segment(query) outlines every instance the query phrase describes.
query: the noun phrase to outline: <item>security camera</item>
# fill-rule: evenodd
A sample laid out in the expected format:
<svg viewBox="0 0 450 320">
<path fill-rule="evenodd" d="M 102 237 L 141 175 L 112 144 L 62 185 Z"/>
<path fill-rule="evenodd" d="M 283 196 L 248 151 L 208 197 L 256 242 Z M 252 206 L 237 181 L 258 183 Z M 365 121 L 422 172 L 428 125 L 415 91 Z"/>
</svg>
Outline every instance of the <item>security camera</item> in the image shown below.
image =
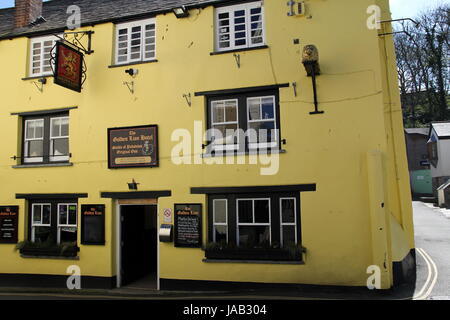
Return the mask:
<svg viewBox="0 0 450 320">
<path fill-rule="evenodd" d="M 125 73 L 129 74 L 130 76 L 134 76 L 138 74 L 138 69 L 134 69 L 133 68 L 125 70 Z"/>
</svg>

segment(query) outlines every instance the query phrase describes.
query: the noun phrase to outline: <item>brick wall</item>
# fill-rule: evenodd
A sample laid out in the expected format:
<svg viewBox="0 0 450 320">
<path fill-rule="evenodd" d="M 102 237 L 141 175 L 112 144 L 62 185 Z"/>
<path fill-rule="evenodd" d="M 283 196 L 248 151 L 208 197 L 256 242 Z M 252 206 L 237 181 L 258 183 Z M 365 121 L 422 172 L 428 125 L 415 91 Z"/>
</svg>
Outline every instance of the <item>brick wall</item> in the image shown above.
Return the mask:
<svg viewBox="0 0 450 320">
<path fill-rule="evenodd" d="M 15 0 L 15 6 L 16 10 L 15 15 L 15 27 L 18 28 L 24 27 L 35 21 L 38 17 L 42 15 L 42 0 Z"/>
</svg>

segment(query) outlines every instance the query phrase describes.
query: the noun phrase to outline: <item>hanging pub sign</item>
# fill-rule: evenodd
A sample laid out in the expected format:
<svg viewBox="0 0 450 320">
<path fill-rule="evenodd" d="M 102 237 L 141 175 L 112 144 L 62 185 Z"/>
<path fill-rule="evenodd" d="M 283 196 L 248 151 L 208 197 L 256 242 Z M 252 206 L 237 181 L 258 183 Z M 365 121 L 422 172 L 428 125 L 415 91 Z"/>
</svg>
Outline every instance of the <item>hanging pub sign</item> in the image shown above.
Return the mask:
<svg viewBox="0 0 450 320">
<path fill-rule="evenodd" d="M 105 205 L 81 205 L 81 222 L 82 226 L 81 231 L 81 243 L 84 245 L 105 245 Z"/>
<path fill-rule="evenodd" d="M 110 169 L 121 168 L 151 167 L 159 167 L 158 150 L 158 129 L 157 125 L 148 125 L 144 126 L 119 128 L 112 128 L 108 129 L 108 166 Z"/>
<path fill-rule="evenodd" d="M 175 247 L 197 248 L 201 248 L 202 236 L 202 226 L 201 222 L 202 218 L 202 204 L 175 204 L 174 242 Z"/>
<path fill-rule="evenodd" d="M 12 244 L 18 242 L 18 220 L 19 206 L 0 206 L 0 244 Z"/>
<path fill-rule="evenodd" d="M 83 73 L 83 61 L 84 57 L 82 53 L 74 48 L 62 42 L 57 41 L 56 45 L 55 56 L 55 60 L 54 83 L 77 92 L 81 92 Z"/>
</svg>

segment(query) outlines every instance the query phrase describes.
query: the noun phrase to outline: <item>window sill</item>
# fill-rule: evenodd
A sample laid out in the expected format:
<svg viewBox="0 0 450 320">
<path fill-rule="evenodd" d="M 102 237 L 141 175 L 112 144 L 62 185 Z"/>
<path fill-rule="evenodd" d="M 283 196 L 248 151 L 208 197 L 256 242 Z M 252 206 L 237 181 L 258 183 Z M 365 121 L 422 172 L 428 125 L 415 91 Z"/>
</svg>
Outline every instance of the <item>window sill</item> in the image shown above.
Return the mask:
<svg viewBox="0 0 450 320">
<path fill-rule="evenodd" d="M 201 260 L 206 263 L 235 263 L 256 264 L 270 264 L 291 265 L 303 265 L 306 264 L 302 261 L 285 261 L 265 260 L 244 260 L 224 259 L 206 259 Z"/>
<path fill-rule="evenodd" d="M 273 154 L 280 154 L 287 153 L 287 151 L 283 149 L 278 149 L 274 150 L 270 149 L 261 149 L 260 152 L 256 151 L 248 151 L 242 152 L 232 151 L 234 152 L 228 151 L 221 151 L 216 153 L 216 154 L 209 153 L 201 154 L 202 158 L 222 157 L 231 156 L 255 155 L 257 156 L 260 154 L 268 155 Z"/>
<path fill-rule="evenodd" d="M 231 53 L 249 51 L 260 50 L 270 48 L 266 45 L 261 45 L 263 46 L 244 48 L 240 49 L 236 49 L 220 51 L 211 52 L 210 55 L 217 55 Z"/>
<path fill-rule="evenodd" d="M 79 256 L 74 257 L 56 256 L 38 256 L 21 254 L 20 256 L 23 258 L 28 259 L 44 259 L 61 260 L 80 260 Z"/>
<path fill-rule="evenodd" d="M 51 78 L 54 76 L 51 74 L 46 74 L 48 75 L 33 76 L 27 77 L 20 79 L 25 81 L 28 80 L 32 80 L 46 78 Z"/>
<path fill-rule="evenodd" d="M 73 166 L 73 163 L 51 163 L 47 164 L 32 164 L 16 165 L 11 167 L 15 169 L 30 168 L 34 168 L 53 167 L 69 167 Z"/>
<path fill-rule="evenodd" d="M 116 68 L 130 66 L 143 64 L 154 63 L 159 61 L 157 59 L 153 59 L 153 60 L 144 61 L 140 61 L 128 63 L 122 64 L 117 64 L 108 66 L 108 68 Z"/>
</svg>

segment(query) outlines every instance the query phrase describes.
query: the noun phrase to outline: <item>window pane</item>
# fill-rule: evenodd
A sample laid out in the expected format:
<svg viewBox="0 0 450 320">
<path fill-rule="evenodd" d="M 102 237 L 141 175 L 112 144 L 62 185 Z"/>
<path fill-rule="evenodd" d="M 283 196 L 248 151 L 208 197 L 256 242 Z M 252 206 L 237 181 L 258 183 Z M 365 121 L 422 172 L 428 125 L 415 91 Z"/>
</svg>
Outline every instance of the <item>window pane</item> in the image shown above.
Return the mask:
<svg viewBox="0 0 450 320">
<path fill-rule="evenodd" d="M 295 226 L 283 226 L 282 229 L 283 235 L 282 233 L 283 239 L 283 246 L 285 247 L 290 244 L 295 244 Z"/>
<path fill-rule="evenodd" d="M 249 120 L 260 120 L 261 118 L 261 111 L 260 104 L 260 100 L 259 98 L 257 99 L 250 99 L 248 100 L 248 104 Z"/>
<path fill-rule="evenodd" d="M 33 206 L 33 224 L 41 224 L 41 206 Z"/>
<path fill-rule="evenodd" d="M 42 157 L 43 155 L 43 141 L 41 140 L 37 140 L 39 141 L 28 141 L 28 157 Z"/>
<path fill-rule="evenodd" d="M 215 242 L 226 242 L 227 240 L 227 226 L 214 226 L 215 238 Z"/>
<path fill-rule="evenodd" d="M 60 135 L 61 119 L 57 118 L 56 119 L 52 119 L 51 122 L 52 126 L 51 133 L 53 137 L 59 137 Z"/>
<path fill-rule="evenodd" d="M 270 219 L 270 214 L 269 201 L 267 200 L 255 200 L 255 223 L 269 223 Z"/>
<path fill-rule="evenodd" d="M 295 223 L 295 200 L 293 199 L 283 199 L 281 203 L 282 209 L 281 207 L 282 213 L 282 223 Z"/>
<path fill-rule="evenodd" d="M 68 214 L 67 209 L 67 205 L 58 205 L 59 217 L 59 224 L 62 225 L 66 225 L 67 223 L 67 216 Z"/>
<path fill-rule="evenodd" d="M 220 123 L 225 122 L 225 106 L 224 102 L 213 102 L 212 105 L 212 111 L 213 123 Z"/>
<path fill-rule="evenodd" d="M 34 234 L 35 240 L 34 242 L 38 243 L 53 242 L 54 240 L 52 239 L 51 232 L 51 228 L 49 227 L 34 227 Z"/>
<path fill-rule="evenodd" d="M 76 225 L 77 223 L 77 206 L 75 205 L 70 205 L 69 208 L 69 219 L 68 224 L 72 225 Z"/>
<path fill-rule="evenodd" d="M 214 200 L 214 223 L 226 223 L 227 221 L 227 201 L 225 200 Z"/>
<path fill-rule="evenodd" d="M 247 247 L 252 248 L 270 246 L 270 230 L 269 226 L 239 226 L 239 246 Z"/>
<path fill-rule="evenodd" d="M 61 136 L 68 136 L 69 134 L 69 119 L 67 118 L 62 118 L 61 121 Z"/>
<path fill-rule="evenodd" d="M 263 98 L 262 101 L 262 119 L 274 119 L 274 102 L 273 98 Z"/>
<path fill-rule="evenodd" d="M 237 124 L 229 124 L 225 125 L 213 125 L 213 129 L 220 131 L 218 133 L 217 131 L 213 133 L 213 140 L 215 144 L 237 144 L 238 140 L 237 132 L 238 126 Z"/>
<path fill-rule="evenodd" d="M 68 145 L 69 140 L 66 138 L 62 138 L 64 139 L 56 139 L 52 140 L 52 146 L 53 144 L 52 152 L 51 156 L 68 156 L 69 154 L 69 149 Z"/>
<path fill-rule="evenodd" d="M 250 139 L 249 140 L 254 143 L 257 142 L 264 143 L 271 142 L 275 142 L 276 140 L 275 123 L 276 122 L 272 121 L 264 122 L 254 122 L 249 124 L 249 128 L 255 130 L 256 132 L 256 137 L 252 137 L 254 136 L 252 134 Z M 254 141 L 255 138 L 257 138 L 257 141 Z"/>
<path fill-rule="evenodd" d="M 234 101 L 232 102 L 226 102 L 225 107 L 225 121 L 228 122 L 236 122 L 237 120 L 237 107 L 235 102 Z"/>
<path fill-rule="evenodd" d="M 50 205 L 44 205 L 42 208 L 42 224 L 49 225 L 50 225 L 51 221 L 51 209 Z"/>
<path fill-rule="evenodd" d="M 26 122 L 26 139 L 30 139 L 34 138 L 35 132 L 35 122 L 33 121 L 30 121 Z"/>
<path fill-rule="evenodd" d="M 44 120 L 38 120 L 33 122 L 35 122 L 35 134 L 34 138 L 43 138 L 43 134 L 44 128 L 43 130 L 44 124 Z"/>
<path fill-rule="evenodd" d="M 64 243 L 75 242 L 77 241 L 77 228 L 75 227 L 61 227 L 60 230 L 60 243 Z"/>
<path fill-rule="evenodd" d="M 241 223 L 253 223 L 252 201 L 253 200 L 238 200 L 238 222 Z"/>
</svg>

